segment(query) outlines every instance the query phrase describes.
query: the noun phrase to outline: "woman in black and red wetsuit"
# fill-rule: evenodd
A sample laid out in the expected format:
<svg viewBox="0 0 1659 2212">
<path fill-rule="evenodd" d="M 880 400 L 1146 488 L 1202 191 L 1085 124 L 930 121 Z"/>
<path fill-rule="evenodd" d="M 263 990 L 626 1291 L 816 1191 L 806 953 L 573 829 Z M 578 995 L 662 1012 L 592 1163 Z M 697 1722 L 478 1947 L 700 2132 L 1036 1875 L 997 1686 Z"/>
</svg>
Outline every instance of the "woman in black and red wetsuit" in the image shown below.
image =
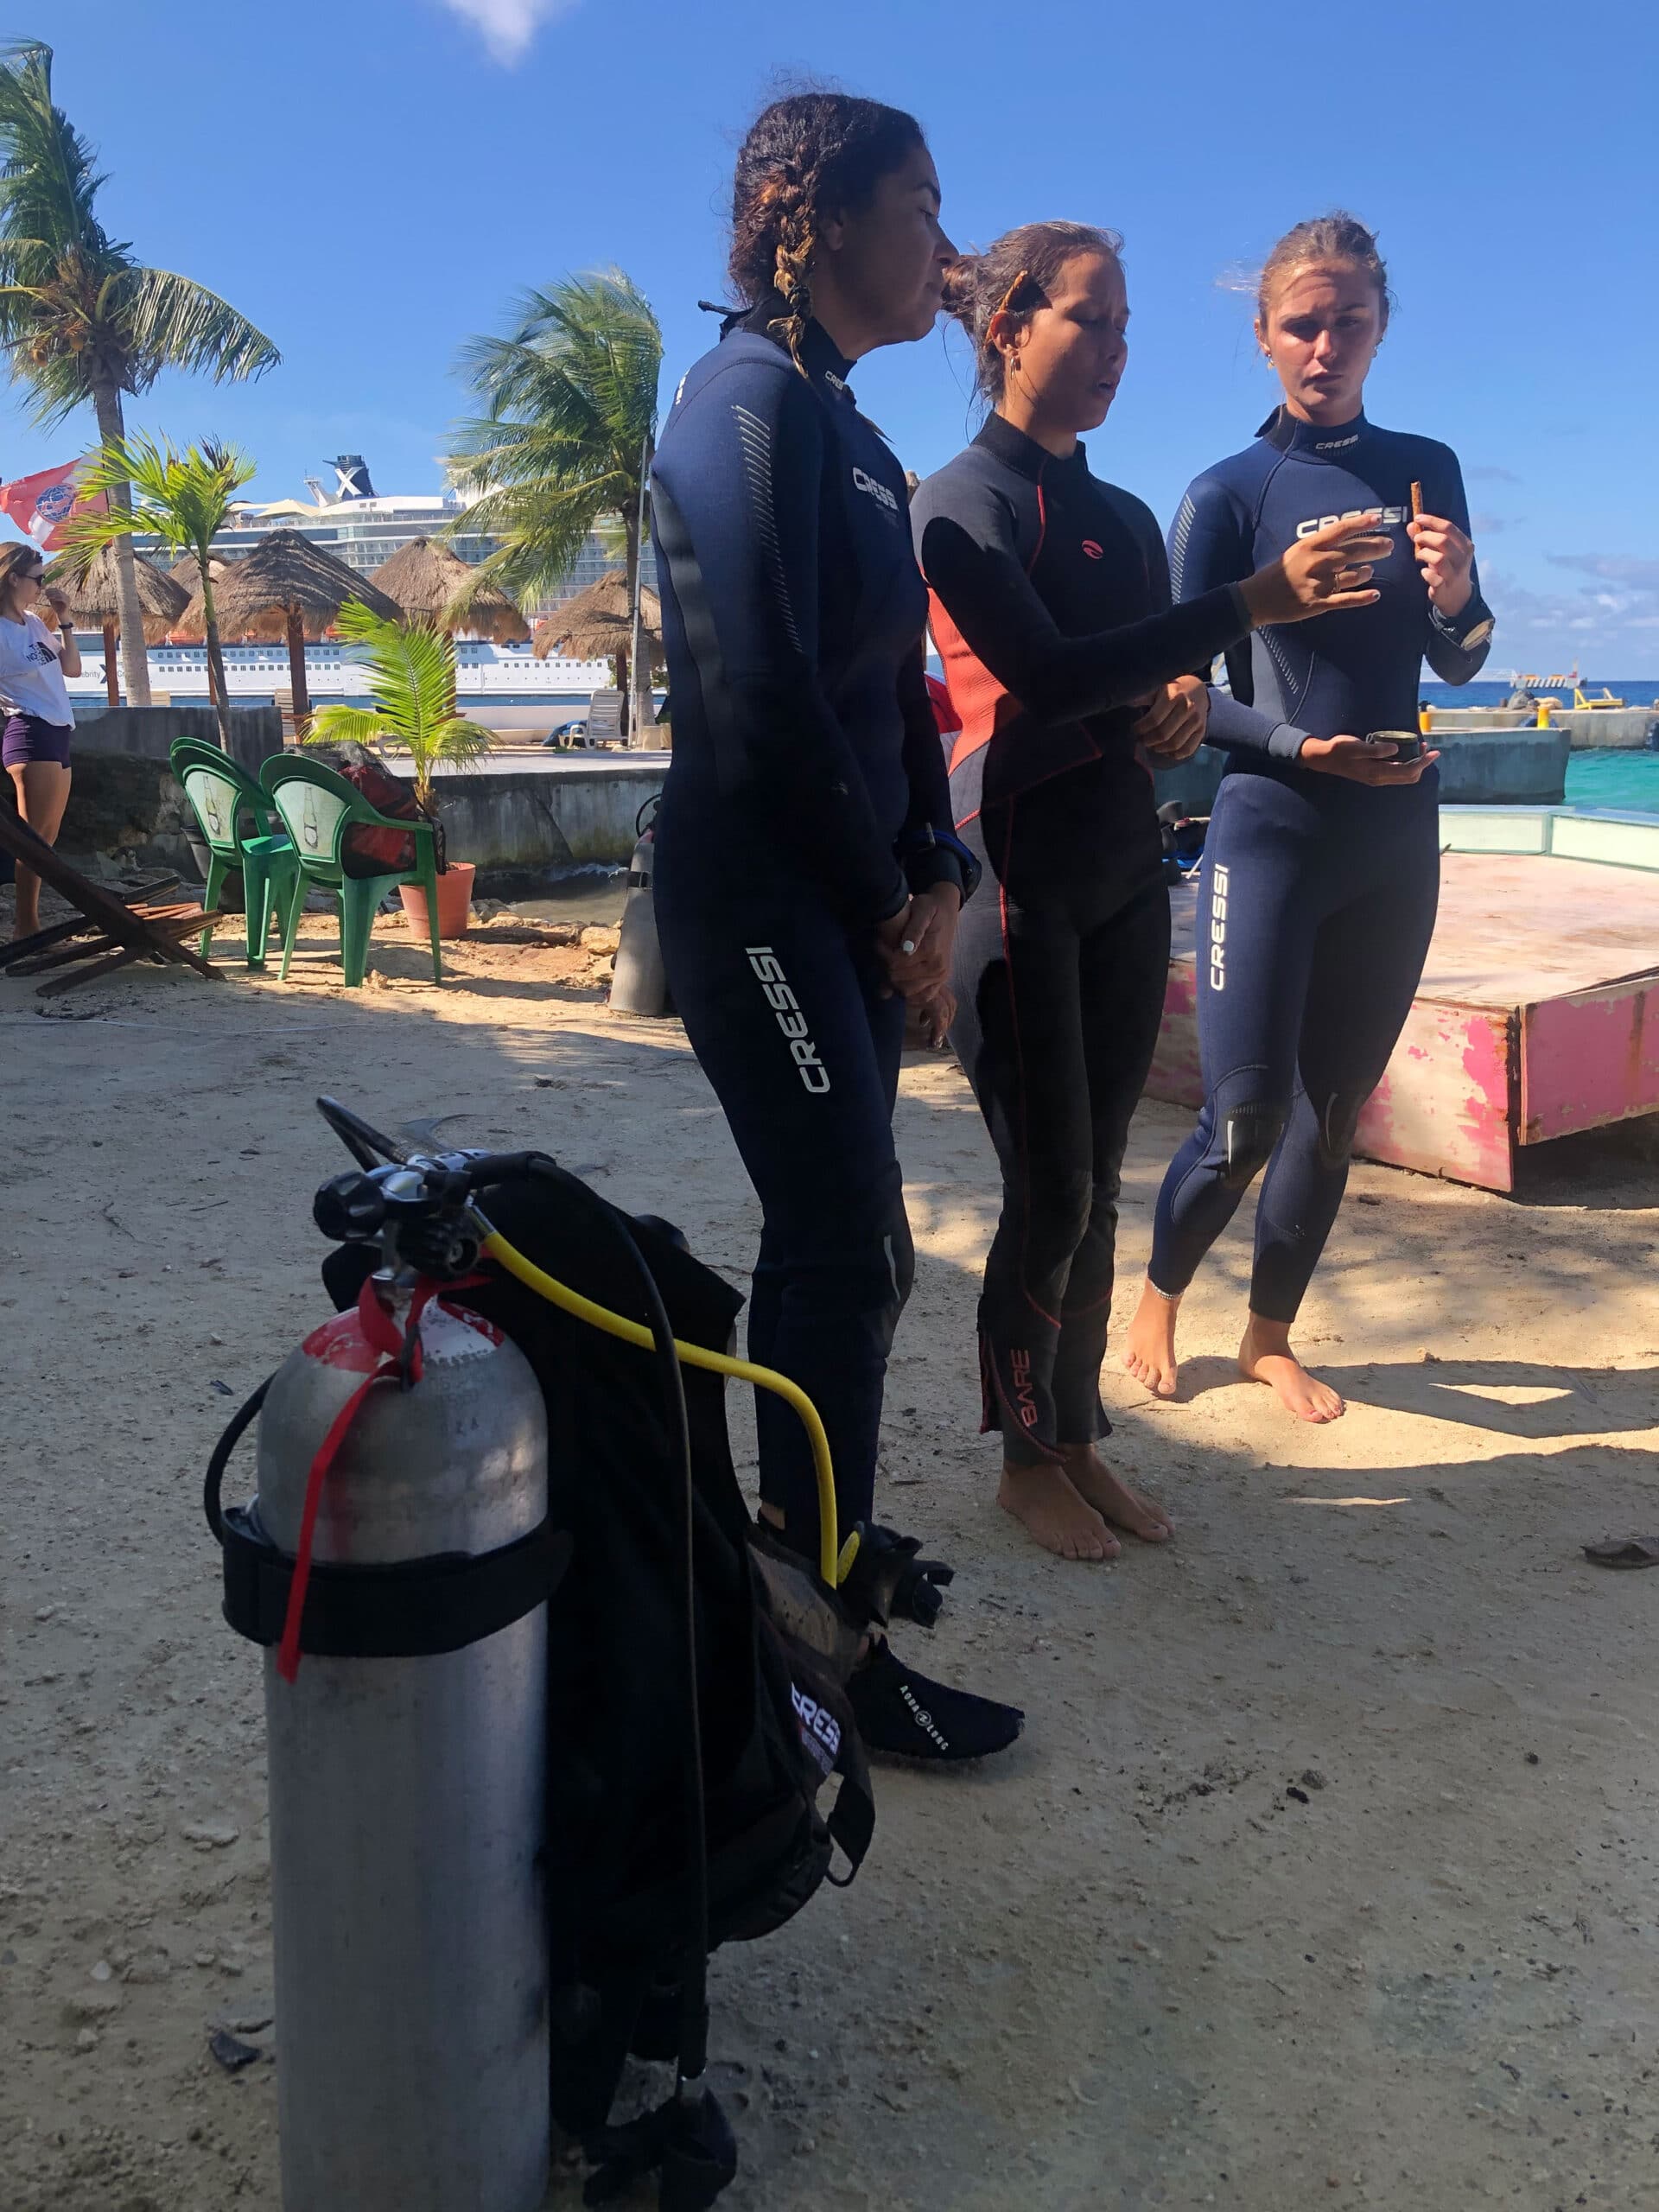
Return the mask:
<svg viewBox="0 0 1659 2212">
<path fill-rule="evenodd" d="M 1169 1536 L 1168 1517 L 1111 1475 L 1093 1448 L 1108 1427 L 1097 1391 L 1109 1310 L 1120 1167 L 1130 1118 L 1151 1063 L 1166 983 L 1170 924 L 1151 780 L 1137 749 L 1179 760 L 1204 742 L 1271 751 L 1277 725 L 1188 675 L 1262 623 L 1294 623 L 1324 609 L 1372 604 L 1368 563 L 1389 547 L 1351 518 L 1310 536 L 1259 572 L 1174 607 L 1156 519 L 1139 499 L 1092 476 L 1077 434 L 1103 423 L 1125 366 L 1128 307 L 1116 238 L 1084 225 L 1028 225 L 952 267 L 945 302 L 972 337 L 981 388 L 995 409 L 971 447 L 921 486 L 911 508 L 916 545 L 931 593 L 932 626 L 962 728 L 951 753 L 955 823 L 984 868 L 984 887 L 957 931 L 952 980 L 960 1007 L 951 1033 L 1000 1154 L 1005 1192 L 978 1313 L 985 1425 L 1003 1435 L 1002 1503 L 1045 1547 L 1069 1559 L 1103 1559 L 1120 1549 L 1108 1521 L 1150 1542 Z"/>
</svg>

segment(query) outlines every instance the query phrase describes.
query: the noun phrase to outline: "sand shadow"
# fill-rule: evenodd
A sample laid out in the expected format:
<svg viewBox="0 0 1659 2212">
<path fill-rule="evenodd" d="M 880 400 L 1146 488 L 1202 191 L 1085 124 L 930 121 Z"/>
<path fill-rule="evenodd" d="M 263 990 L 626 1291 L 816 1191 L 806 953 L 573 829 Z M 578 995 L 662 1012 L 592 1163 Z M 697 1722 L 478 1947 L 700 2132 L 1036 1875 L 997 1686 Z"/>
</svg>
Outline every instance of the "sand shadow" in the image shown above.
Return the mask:
<svg viewBox="0 0 1659 2212">
<path fill-rule="evenodd" d="M 1369 1407 L 1464 1425 L 1497 1434 L 1539 1441 L 1659 1428 L 1659 1369 L 1582 1369 L 1520 1360 L 1463 1360 L 1446 1358 L 1335 1365 L 1314 1357 L 1311 1367 L 1354 1408 Z M 1145 1416 L 1230 1385 L 1249 1386 L 1232 1357 L 1208 1354 L 1182 1361 L 1177 1397 L 1133 1402 L 1129 1410 Z"/>
<path fill-rule="evenodd" d="M 1619 1431 L 1640 1432 L 1659 1427 L 1659 1369 L 1580 1369 L 1523 1360 L 1436 1360 L 1379 1363 L 1337 1367 L 1319 1363 L 1317 1371 L 1355 1406 L 1369 1406 L 1462 1424 L 1520 1439 L 1546 1440 Z"/>
</svg>

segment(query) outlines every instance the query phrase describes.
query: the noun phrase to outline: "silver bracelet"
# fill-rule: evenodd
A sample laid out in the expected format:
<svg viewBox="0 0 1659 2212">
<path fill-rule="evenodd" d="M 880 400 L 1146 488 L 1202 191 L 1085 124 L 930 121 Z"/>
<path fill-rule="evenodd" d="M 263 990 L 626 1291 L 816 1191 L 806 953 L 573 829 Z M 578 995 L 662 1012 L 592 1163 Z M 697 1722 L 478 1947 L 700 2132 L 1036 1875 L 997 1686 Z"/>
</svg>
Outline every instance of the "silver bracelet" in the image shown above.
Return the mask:
<svg viewBox="0 0 1659 2212">
<path fill-rule="evenodd" d="M 1172 1306 L 1178 1305 L 1184 1293 L 1180 1292 L 1166 1292 L 1153 1282 L 1149 1275 L 1146 1279 L 1146 1287 L 1154 1296 Z"/>
</svg>

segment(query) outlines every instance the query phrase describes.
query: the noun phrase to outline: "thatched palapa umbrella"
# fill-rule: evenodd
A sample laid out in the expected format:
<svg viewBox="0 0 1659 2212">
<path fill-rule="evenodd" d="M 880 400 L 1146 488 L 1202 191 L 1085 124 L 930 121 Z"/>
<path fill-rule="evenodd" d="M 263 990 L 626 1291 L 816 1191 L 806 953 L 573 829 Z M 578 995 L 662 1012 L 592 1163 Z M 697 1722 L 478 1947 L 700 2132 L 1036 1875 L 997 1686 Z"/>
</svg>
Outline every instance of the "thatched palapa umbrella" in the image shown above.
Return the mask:
<svg viewBox="0 0 1659 2212">
<path fill-rule="evenodd" d="M 375 569 L 372 582 L 397 604 L 407 619 L 444 631 L 468 630 L 498 645 L 526 642 L 532 632 L 518 607 L 496 586 L 475 584 L 475 569 L 448 549 L 418 537 Z"/>
<path fill-rule="evenodd" d="M 644 702 L 634 701 L 630 695 L 629 658 L 632 643 L 632 621 L 626 569 L 620 568 L 607 572 L 597 582 L 537 623 L 533 652 L 539 659 L 558 653 L 582 659 L 608 659 L 616 664 L 619 688 L 630 700 L 629 736 L 633 739 L 635 712 L 643 721 L 649 715 L 649 683 L 645 683 Z M 652 669 L 665 668 L 658 595 L 642 585 L 639 594 L 639 630 L 644 653 Z"/>
<path fill-rule="evenodd" d="M 117 650 L 119 620 L 119 602 L 115 546 L 107 543 L 91 556 L 72 553 L 61 556 L 51 565 L 45 581 L 66 592 L 72 619 L 78 626 L 102 629 L 108 702 L 113 708 L 120 703 L 120 683 Z M 144 556 L 134 554 L 134 563 L 146 644 L 161 643 L 188 604 L 188 593 L 179 582 Z"/>
<path fill-rule="evenodd" d="M 304 664 L 304 642 L 321 638 L 348 601 L 359 601 L 384 620 L 399 620 L 401 608 L 368 579 L 295 530 L 272 531 L 257 548 L 213 578 L 219 630 L 226 637 L 261 641 L 287 639 L 296 721 L 308 722 L 310 708 Z M 205 620 L 199 591 L 176 629 L 180 635 L 205 635 Z"/>
</svg>

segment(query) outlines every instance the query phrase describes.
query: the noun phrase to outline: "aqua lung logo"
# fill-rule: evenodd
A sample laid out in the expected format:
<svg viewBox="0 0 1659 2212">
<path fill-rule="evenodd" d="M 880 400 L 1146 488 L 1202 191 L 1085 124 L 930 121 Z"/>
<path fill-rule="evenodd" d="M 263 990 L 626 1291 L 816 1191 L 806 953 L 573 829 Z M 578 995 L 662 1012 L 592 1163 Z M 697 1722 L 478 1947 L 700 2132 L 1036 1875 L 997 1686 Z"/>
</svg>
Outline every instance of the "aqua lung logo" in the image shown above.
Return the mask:
<svg viewBox="0 0 1659 2212">
<path fill-rule="evenodd" d="M 876 499 L 879 504 L 896 517 L 899 510 L 899 503 L 893 493 L 886 486 L 855 465 L 852 471 L 852 480 L 855 487 Z"/>
<path fill-rule="evenodd" d="M 802 1741 L 827 1777 L 833 1770 L 841 1744 L 842 1730 L 836 1718 L 791 1681 L 791 1701 Z"/>
<path fill-rule="evenodd" d="M 767 1003 L 773 1010 L 804 1087 L 816 1096 L 829 1092 L 831 1083 L 807 1032 L 807 1021 L 771 947 L 745 948 L 753 973 L 761 983 Z"/>
<path fill-rule="evenodd" d="M 1224 990 L 1226 977 L 1226 929 L 1230 872 L 1227 867 L 1217 864 L 1213 870 L 1211 907 L 1209 976 L 1210 988 L 1217 993 Z"/>
<path fill-rule="evenodd" d="M 900 1683 L 900 1695 L 917 1725 L 941 1752 L 948 1752 L 950 1747 L 948 1739 L 938 1726 L 931 1714 L 914 1696 L 908 1683 Z"/>
<path fill-rule="evenodd" d="M 1015 1401 L 1022 1425 L 1030 1429 L 1037 1425 L 1039 1417 L 1031 1374 L 1031 1356 L 1029 1351 L 1015 1348 L 1010 1351 L 1010 1365 Z"/>
<path fill-rule="evenodd" d="M 1379 507 L 1373 506 L 1351 510 L 1340 514 L 1332 513 L 1307 518 L 1296 524 L 1295 535 L 1298 539 L 1305 538 L 1340 521 L 1356 521 L 1370 517 L 1377 517 L 1379 528 L 1402 524 L 1408 519 L 1409 510 L 1402 505 Z"/>
</svg>

